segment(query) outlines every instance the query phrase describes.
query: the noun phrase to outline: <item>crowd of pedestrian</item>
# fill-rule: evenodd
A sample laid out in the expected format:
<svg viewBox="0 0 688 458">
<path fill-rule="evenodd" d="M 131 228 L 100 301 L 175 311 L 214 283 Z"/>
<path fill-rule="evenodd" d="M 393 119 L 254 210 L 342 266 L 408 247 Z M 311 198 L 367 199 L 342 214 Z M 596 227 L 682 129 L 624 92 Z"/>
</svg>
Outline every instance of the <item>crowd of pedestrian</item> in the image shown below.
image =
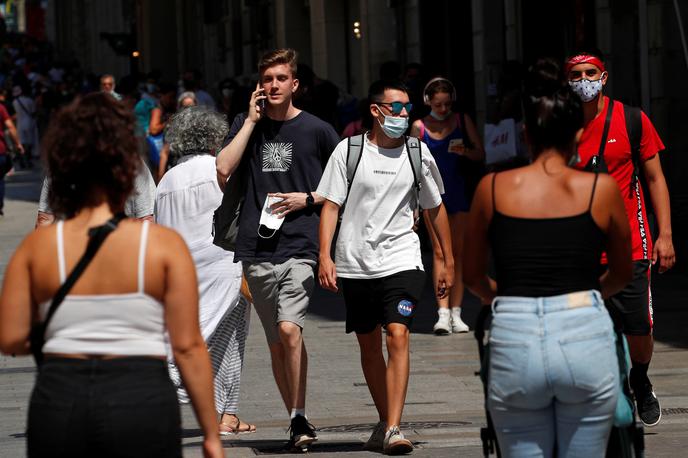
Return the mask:
<svg viewBox="0 0 688 458">
<path fill-rule="evenodd" d="M 661 273 L 674 265 L 668 192 L 658 157 L 664 146 L 646 114 L 603 96 L 609 75 L 598 51 L 580 51 L 560 65 L 549 58 L 536 61 L 518 85 L 506 76 L 501 95 L 505 116 L 517 116 L 530 157 L 485 174 L 488 150 L 471 116 L 459 107 L 456 86 L 444 76 L 425 79 L 421 65 L 386 63 L 363 101 L 356 101 L 300 63 L 293 49 L 270 50 L 258 61 L 258 79 L 251 87 L 229 78 L 219 83 L 217 100 L 204 89 L 199 71 L 184 71 L 176 84 L 166 83 L 158 72 L 123 77 L 86 75 L 77 65 L 51 62 L 28 41 L 2 47 L 0 86 L 11 111 L 0 105 L 0 115 L 7 133 L 0 136 L 0 172 L 12 168 L 11 151 L 17 150 L 19 167 L 30 167 L 39 149 L 47 167 L 36 223 L 7 266 L 0 302 L 0 351 L 13 354 L 35 353 L 40 369 L 30 404 L 27 439 L 29 456 L 92 456 L 112 448 L 130 456 L 181 456 L 181 430 L 178 403 L 191 402 L 204 435 L 205 456 L 223 456 L 218 436 L 255 432 L 257 426 L 239 419 L 239 393 L 251 304 L 261 321 L 271 358 L 272 373 L 289 422 L 288 451 L 305 452 L 319 438 L 306 413 L 308 358 L 303 332 L 315 285 L 344 294 L 347 333 L 356 333 L 361 365 L 379 419 L 364 448 L 391 454 L 412 453 L 414 446 L 400 430 L 410 372 L 410 330 L 426 282 L 418 226 L 422 219 L 432 247 L 432 286 L 438 309 L 435 335 L 470 331 L 461 314 L 465 286 L 493 311 L 488 372 L 487 406 L 503 456 L 603 456 L 623 393 L 616 339 L 627 339 L 631 359 L 630 382 L 638 416 L 647 427 L 658 424 L 662 413 L 647 372 L 652 354 L 651 266 L 657 262 Z M 653 244 L 648 225 L 647 198 L 656 214 L 657 236 Z M 218 225 L 218 213 L 233 200 L 229 229 Z M 61 420 L 64 409 L 71 409 L 70 421 Z M 231 238 L 231 249 L 217 241 Z M 488 275 L 490 257 L 496 275 Z M 4 189 L 0 178 L 0 212 Z"/>
</svg>

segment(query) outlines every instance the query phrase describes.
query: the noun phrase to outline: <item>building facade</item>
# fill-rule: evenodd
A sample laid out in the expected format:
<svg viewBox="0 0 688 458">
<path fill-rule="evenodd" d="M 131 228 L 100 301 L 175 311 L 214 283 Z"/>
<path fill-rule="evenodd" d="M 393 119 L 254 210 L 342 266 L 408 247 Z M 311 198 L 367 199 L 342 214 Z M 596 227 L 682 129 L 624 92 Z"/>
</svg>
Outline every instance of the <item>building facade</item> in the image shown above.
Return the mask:
<svg viewBox="0 0 688 458">
<path fill-rule="evenodd" d="M 134 69 L 146 72 L 157 68 L 169 80 L 174 81 L 185 69 L 200 69 L 210 92 L 217 91 L 216 82 L 233 76 L 246 83 L 256 76 L 256 61 L 266 49 L 289 46 L 299 50 L 301 61 L 310 65 L 319 77 L 332 81 L 343 92 L 363 97 L 370 82 L 378 78 L 383 64 L 394 60 L 401 66 L 419 62 L 425 70 L 425 76 L 444 75 L 456 82 L 461 107 L 475 116 L 480 126 L 493 118 L 504 72 L 519 62 L 522 68 L 543 54 L 560 60 L 580 47 L 597 47 L 605 54 L 610 74 L 608 95 L 644 109 L 651 117 L 668 148 L 663 158 L 678 218 L 688 222 L 688 160 L 682 151 L 688 151 L 688 130 L 681 127 L 688 104 L 688 53 L 684 31 L 688 24 L 688 4 L 668 0 L 380 0 L 49 0 L 47 4 L 45 32 L 60 53 L 73 55 L 86 67 L 98 73 L 110 72 L 120 77 Z M 115 52 L 112 42 L 119 39 L 124 48 L 138 53 L 138 57 Z"/>
</svg>

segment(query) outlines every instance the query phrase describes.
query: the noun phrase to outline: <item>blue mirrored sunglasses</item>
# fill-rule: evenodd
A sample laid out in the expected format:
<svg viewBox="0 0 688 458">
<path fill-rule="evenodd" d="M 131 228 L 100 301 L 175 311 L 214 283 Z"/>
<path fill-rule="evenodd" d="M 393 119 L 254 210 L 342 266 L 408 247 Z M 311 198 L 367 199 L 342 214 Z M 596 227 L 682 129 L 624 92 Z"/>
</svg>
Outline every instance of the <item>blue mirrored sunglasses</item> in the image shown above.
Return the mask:
<svg viewBox="0 0 688 458">
<path fill-rule="evenodd" d="M 391 107 L 391 111 L 393 115 L 400 115 L 404 108 L 409 114 L 414 106 L 410 102 L 405 104 L 401 102 L 396 101 L 391 103 L 381 102 L 377 104 Z"/>
</svg>

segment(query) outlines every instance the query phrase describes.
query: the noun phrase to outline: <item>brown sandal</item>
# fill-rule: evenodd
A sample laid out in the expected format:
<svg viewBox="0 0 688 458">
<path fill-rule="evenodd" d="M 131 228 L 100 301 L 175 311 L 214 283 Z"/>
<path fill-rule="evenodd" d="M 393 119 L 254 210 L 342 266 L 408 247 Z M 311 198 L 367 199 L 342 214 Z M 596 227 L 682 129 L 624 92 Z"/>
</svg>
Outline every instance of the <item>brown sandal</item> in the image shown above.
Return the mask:
<svg viewBox="0 0 688 458">
<path fill-rule="evenodd" d="M 256 426 L 252 424 L 241 421 L 239 417 L 235 416 L 237 422 L 232 425 L 222 422 L 219 424 L 220 434 L 222 436 L 256 433 Z"/>
</svg>

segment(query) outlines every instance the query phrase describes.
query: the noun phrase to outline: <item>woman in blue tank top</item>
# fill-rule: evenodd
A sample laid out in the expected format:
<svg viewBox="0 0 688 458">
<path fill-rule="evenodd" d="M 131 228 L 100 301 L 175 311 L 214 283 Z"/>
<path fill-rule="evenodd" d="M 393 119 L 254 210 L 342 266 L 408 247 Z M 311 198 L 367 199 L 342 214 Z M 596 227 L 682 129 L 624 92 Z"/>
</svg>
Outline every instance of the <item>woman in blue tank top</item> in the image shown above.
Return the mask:
<svg viewBox="0 0 688 458">
<path fill-rule="evenodd" d="M 436 162 L 443 180 L 445 191 L 442 197 L 449 219 L 455 263 L 455 282 L 449 296 L 438 300 L 438 319 L 432 330 L 438 335 L 447 335 L 451 333 L 467 332 L 469 328 L 461 319 L 461 307 L 464 291 L 462 280 L 461 262 L 466 221 L 475 185 L 480 178 L 479 171 L 484 160 L 485 155 L 481 140 L 470 117 L 451 111 L 456 98 L 455 88 L 449 80 L 439 77 L 429 81 L 423 92 L 424 103 L 432 109 L 429 115 L 413 123 L 410 134 L 419 138 L 426 143 Z M 426 223 L 432 243 L 434 254 L 433 276 L 442 263 L 442 255 L 431 225 Z"/>
</svg>

